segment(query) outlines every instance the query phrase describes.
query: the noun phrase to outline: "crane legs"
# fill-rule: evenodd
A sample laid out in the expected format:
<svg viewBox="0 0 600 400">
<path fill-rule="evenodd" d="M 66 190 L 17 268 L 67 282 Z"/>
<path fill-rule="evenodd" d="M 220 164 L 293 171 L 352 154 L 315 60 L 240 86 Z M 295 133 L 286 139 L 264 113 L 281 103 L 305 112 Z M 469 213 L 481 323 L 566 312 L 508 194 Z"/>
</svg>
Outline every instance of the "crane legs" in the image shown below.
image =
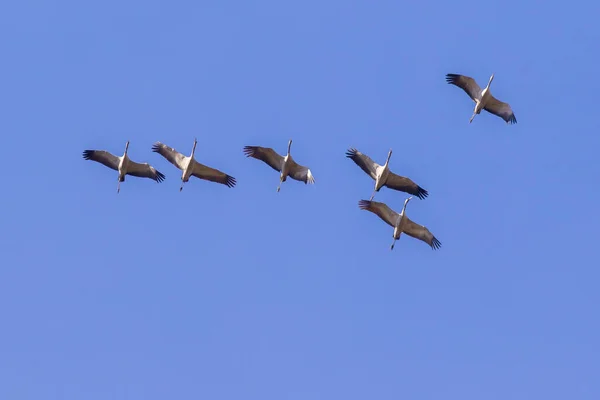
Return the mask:
<svg viewBox="0 0 600 400">
<path fill-rule="evenodd" d="M 400 234 L 397 239 L 395 236 L 395 232 L 393 236 L 394 237 L 393 241 L 390 247 L 390 250 L 393 250 L 395 245 L 395 242 L 400 239 L 402 232 L 400 232 Z"/>
<path fill-rule="evenodd" d="M 481 107 L 481 101 L 477 101 L 475 105 L 475 106 L 472 117 L 470 118 L 469 122 L 470 124 L 475 117 L 475 116 L 481 112 L 481 109 L 484 107 Z"/>
<path fill-rule="evenodd" d="M 378 184 L 380 182 L 376 181 L 375 184 L 374 189 L 369 201 L 372 201 L 375 195 L 376 195 Z"/>
</svg>

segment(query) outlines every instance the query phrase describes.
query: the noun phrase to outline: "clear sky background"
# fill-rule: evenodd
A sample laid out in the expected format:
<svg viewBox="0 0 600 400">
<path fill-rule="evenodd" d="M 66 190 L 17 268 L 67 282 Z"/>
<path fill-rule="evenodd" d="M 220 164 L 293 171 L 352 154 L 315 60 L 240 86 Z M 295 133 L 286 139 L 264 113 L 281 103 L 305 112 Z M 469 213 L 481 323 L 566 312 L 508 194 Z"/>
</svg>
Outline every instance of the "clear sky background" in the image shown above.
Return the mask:
<svg viewBox="0 0 600 400">
<path fill-rule="evenodd" d="M 8 1 L 0 8 L 0 125 L 3 143 L 0 266 L 0 399 L 76 399 L 295 399 L 600 399 L 600 338 L 598 228 L 600 123 L 598 118 L 600 5 L 593 2 L 527 2 L 267 1 L 140 1 Z M 374 182 L 343 154 L 352 145 L 382 164 L 392 147 L 391 169 L 416 181 L 431 193 L 426 200 L 413 199 L 406 210 L 411 219 L 428 227 L 443 244 L 438 252 L 405 235 L 390 252 L 393 228 L 356 205 L 371 194 Z M 192 178 L 180 194 L 180 171 L 150 149 L 159 140 L 188 155 L 197 136 L 197 160 L 233 175 L 239 183 L 233 188 Z M 512 105 L 519 124 L 510 125 L 485 111 L 468 124 L 474 104 L 463 91 L 444 82 L 445 73 L 467 74 L 484 86 L 493 72 L 492 93 Z M 117 172 L 81 158 L 84 149 L 104 149 L 121 156 L 127 139 L 132 160 L 151 163 L 167 176 L 163 184 L 129 176 L 116 195 Z M 312 169 L 317 184 L 311 186 L 288 179 L 277 194 L 278 174 L 265 164 L 242 155 L 243 145 L 268 146 L 283 154 L 291 137 L 293 158 Z M 400 212 L 406 194 L 383 188 L 375 198 Z"/>
</svg>

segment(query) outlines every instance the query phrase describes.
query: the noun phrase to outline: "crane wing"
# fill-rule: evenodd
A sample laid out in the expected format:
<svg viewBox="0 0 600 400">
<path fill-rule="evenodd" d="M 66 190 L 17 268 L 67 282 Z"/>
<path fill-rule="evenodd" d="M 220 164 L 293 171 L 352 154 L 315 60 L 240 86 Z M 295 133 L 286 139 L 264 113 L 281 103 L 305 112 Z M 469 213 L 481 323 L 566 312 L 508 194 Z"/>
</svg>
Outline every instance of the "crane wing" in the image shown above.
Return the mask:
<svg viewBox="0 0 600 400">
<path fill-rule="evenodd" d="M 287 162 L 291 162 L 290 168 L 288 174 L 291 178 L 295 180 L 304 182 L 306 184 L 314 184 L 315 180 L 309 168 L 298 164 L 294 160 L 290 160 Z"/>
<path fill-rule="evenodd" d="M 441 243 L 425 226 L 419 225 L 410 220 L 407 216 L 404 216 L 405 222 L 404 220 L 403 232 L 410 236 L 420 240 L 430 245 L 433 250 L 441 248 Z"/>
<path fill-rule="evenodd" d="M 480 100 L 482 90 L 473 78 L 467 76 L 456 74 L 446 74 L 446 80 L 448 84 L 452 84 L 464 90 L 469 96 L 473 101 Z"/>
<path fill-rule="evenodd" d="M 358 204 L 360 209 L 369 211 L 377 215 L 384 221 L 390 225 L 390 226 L 395 227 L 399 214 L 391 209 L 384 203 L 373 201 L 364 200 L 360 200 Z"/>
<path fill-rule="evenodd" d="M 509 124 L 516 124 L 517 122 L 516 118 L 509 104 L 500 101 L 491 95 L 488 99 L 484 109 L 489 112 L 500 117 Z"/>
<path fill-rule="evenodd" d="M 244 154 L 248 157 L 251 157 L 263 161 L 276 171 L 281 172 L 282 167 L 284 158 L 273 150 L 272 148 L 268 148 L 257 146 L 245 146 L 243 149 Z"/>
<path fill-rule="evenodd" d="M 423 199 L 428 196 L 428 191 L 422 188 L 413 181 L 406 177 L 400 176 L 392 172 L 390 172 L 386 180 L 385 185 L 388 188 L 408 193 L 416 196 L 421 199 Z"/>
<path fill-rule="evenodd" d="M 112 154 L 106 151 L 102 150 L 83 150 L 83 158 L 87 160 L 91 160 L 102 164 L 114 170 L 118 170 L 120 159 Z"/>
<path fill-rule="evenodd" d="M 360 152 L 354 148 L 350 148 L 346 153 L 346 157 L 352 159 L 355 163 L 357 165 L 375 181 L 377 177 L 377 168 L 381 166 L 376 163 L 368 156 Z"/>
<path fill-rule="evenodd" d="M 235 178 L 216 169 L 207 166 L 200 163 L 193 159 L 193 166 L 192 175 L 198 178 L 222 184 L 227 186 L 231 188 L 236 185 L 236 180 Z"/>
<path fill-rule="evenodd" d="M 156 142 L 152 147 L 152 151 L 158 153 L 174 165 L 179 169 L 183 170 L 184 164 L 185 156 L 174 149 L 160 142 Z"/>
<path fill-rule="evenodd" d="M 149 178 L 154 180 L 157 182 L 161 182 L 165 179 L 165 175 L 163 174 L 147 163 L 137 163 L 130 160 L 127 167 L 127 174 L 132 176 Z"/>
</svg>

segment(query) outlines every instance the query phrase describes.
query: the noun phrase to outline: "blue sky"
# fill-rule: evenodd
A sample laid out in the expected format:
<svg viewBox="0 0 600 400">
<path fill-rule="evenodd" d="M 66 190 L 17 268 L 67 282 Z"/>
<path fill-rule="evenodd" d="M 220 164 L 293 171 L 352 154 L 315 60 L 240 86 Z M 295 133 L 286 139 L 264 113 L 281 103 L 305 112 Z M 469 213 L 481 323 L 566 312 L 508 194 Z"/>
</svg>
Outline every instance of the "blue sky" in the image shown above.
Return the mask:
<svg viewBox="0 0 600 400">
<path fill-rule="evenodd" d="M 415 2 L 139 1 L 122 2 L 28 1 L 5 3 L 0 14 L 1 131 L 4 144 L 0 284 L 0 399 L 303 399 L 597 399 L 600 394 L 598 283 L 599 128 L 597 104 L 600 32 L 598 3 L 470 2 Z M 426 226 L 443 242 L 440 251 L 404 235 L 390 252 L 392 228 L 356 204 L 370 195 L 374 183 L 343 154 L 352 145 L 382 164 L 392 147 L 391 170 L 411 178 L 431 193 L 426 200 L 413 199 L 406 210 L 411 219 Z M 180 172 L 150 149 L 159 140 L 188 155 L 196 136 L 198 161 L 232 174 L 239 182 L 234 189 L 192 178 L 180 194 Z M 510 126 L 485 111 L 468 124 L 473 106 L 465 93 L 445 82 L 445 73 L 467 74 L 483 85 L 494 72 L 493 94 L 512 105 L 519 124 Z M 278 173 L 242 154 L 243 145 L 262 145 L 284 152 L 290 137 L 294 159 L 311 168 L 317 181 L 314 186 L 288 180 L 277 194 Z M 163 183 L 129 177 L 116 195 L 116 172 L 80 157 L 83 149 L 104 149 L 121 156 L 127 139 L 132 160 L 151 163 L 167 176 Z M 399 211 L 406 195 L 383 188 L 375 197 Z"/>
</svg>

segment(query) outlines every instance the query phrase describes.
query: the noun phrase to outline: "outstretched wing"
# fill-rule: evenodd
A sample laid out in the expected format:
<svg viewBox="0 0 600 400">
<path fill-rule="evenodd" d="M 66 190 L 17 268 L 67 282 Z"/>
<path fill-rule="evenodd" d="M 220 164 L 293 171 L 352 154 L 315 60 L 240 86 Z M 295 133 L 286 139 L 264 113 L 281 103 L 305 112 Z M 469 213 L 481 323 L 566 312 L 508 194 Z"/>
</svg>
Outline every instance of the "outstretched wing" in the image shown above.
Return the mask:
<svg viewBox="0 0 600 400">
<path fill-rule="evenodd" d="M 156 142 L 152 147 L 152 151 L 158 153 L 178 168 L 183 170 L 184 166 L 183 163 L 185 156 L 174 149 L 160 142 Z"/>
<path fill-rule="evenodd" d="M 430 245 L 433 250 L 441 248 L 441 243 L 425 226 L 419 225 L 410 220 L 407 216 L 404 216 L 404 221 L 403 232 L 410 236 L 420 240 Z"/>
<path fill-rule="evenodd" d="M 202 164 L 194 160 L 192 175 L 198 178 L 222 184 L 227 186 L 231 188 L 236 185 L 236 179 L 231 176 L 220 171 Z"/>
<path fill-rule="evenodd" d="M 428 196 L 428 191 L 422 188 L 409 178 L 398 175 L 390 172 L 385 182 L 385 186 L 392 189 L 408 193 L 416 196 L 421 199 L 423 199 Z"/>
<path fill-rule="evenodd" d="M 452 84 L 464 90 L 469 96 L 473 101 L 479 100 L 481 97 L 481 92 L 482 90 L 473 78 L 467 76 L 456 74 L 446 74 L 446 79 L 447 83 Z"/>
<path fill-rule="evenodd" d="M 502 118 L 504 120 L 509 124 L 516 124 L 517 122 L 516 118 L 509 104 L 502 102 L 498 100 L 494 97 L 490 96 L 484 108 L 487 111 Z"/>
<path fill-rule="evenodd" d="M 244 154 L 248 157 L 251 157 L 263 161 L 276 171 L 281 172 L 282 167 L 284 158 L 277 153 L 271 148 L 267 148 L 258 146 L 245 146 L 243 149 Z"/>
<path fill-rule="evenodd" d="M 399 214 L 391 209 L 384 203 L 373 201 L 364 200 L 360 200 L 358 204 L 360 209 L 369 211 L 377 215 L 384 221 L 390 225 L 390 226 L 395 227 Z"/>
<path fill-rule="evenodd" d="M 119 158 L 106 151 L 102 150 L 83 150 L 83 158 L 87 160 L 91 160 L 102 164 L 114 170 L 118 170 L 119 162 Z"/>
<path fill-rule="evenodd" d="M 165 179 L 165 175 L 163 174 L 147 163 L 137 163 L 130 160 L 127 167 L 127 174 L 132 176 L 149 178 L 154 180 L 160 183 Z"/>
<path fill-rule="evenodd" d="M 354 148 L 350 148 L 346 153 L 346 157 L 351 159 L 366 173 L 373 179 L 375 180 L 377 176 L 377 167 L 380 167 L 380 165 L 376 163 L 368 156 L 360 152 Z"/>
<path fill-rule="evenodd" d="M 290 169 L 288 173 L 291 178 L 295 180 L 304 182 L 306 184 L 314 184 L 315 180 L 309 168 L 298 164 L 292 160 L 288 160 L 292 162 L 291 163 Z"/>
</svg>

